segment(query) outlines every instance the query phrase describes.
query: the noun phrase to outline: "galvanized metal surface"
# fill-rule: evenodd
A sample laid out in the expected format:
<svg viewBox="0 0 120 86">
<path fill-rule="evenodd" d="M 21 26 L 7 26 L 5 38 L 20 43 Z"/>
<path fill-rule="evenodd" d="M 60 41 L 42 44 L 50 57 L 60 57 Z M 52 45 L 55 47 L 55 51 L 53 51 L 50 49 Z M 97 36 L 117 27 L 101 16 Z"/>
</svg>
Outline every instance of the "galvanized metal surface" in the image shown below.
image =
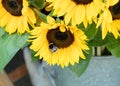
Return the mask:
<svg viewBox="0 0 120 86">
<path fill-rule="evenodd" d="M 41 63 L 41 64 L 37 62 L 31 62 L 30 58 L 29 51 L 30 50 L 26 49 L 24 51 L 26 63 L 29 71 L 29 73 L 31 77 L 32 82 L 34 86 L 120 86 L 120 59 L 112 56 L 93 57 L 87 69 L 84 74 L 80 77 L 79 77 L 74 73 L 67 68 L 65 68 L 63 69 L 57 66 L 51 67 L 44 62 Z"/>
</svg>

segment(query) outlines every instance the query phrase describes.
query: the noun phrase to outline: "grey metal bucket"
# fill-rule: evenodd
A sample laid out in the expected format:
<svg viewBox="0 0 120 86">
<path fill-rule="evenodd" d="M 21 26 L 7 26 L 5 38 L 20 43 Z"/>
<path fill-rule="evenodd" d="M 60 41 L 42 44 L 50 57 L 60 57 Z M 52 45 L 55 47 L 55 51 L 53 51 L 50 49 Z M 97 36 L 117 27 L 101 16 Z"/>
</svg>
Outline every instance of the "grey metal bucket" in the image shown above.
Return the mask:
<svg viewBox="0 0 120 86">
<path fill-rule="evenodd" d="M 41 63 L 41 64 L 38 62 L 31 62 L 30 56 L 31 57 L 28 49 L 25 49 L 24 52 L 25 59 L 29 73 L 31 77 L 31 80 L 33 84 L 33 86 L 120 86 L 120 59 L 112 56 L 98 57 L 93 57 L 91 60 L 89 65 L 87 69 L 81 77 L 79 77 L 73 72 L 67 68 L 62 69 L 61 67 L 56 66 L 52 66 L 52 67 L 48 65 L 44 62 Z"/>
</svg>

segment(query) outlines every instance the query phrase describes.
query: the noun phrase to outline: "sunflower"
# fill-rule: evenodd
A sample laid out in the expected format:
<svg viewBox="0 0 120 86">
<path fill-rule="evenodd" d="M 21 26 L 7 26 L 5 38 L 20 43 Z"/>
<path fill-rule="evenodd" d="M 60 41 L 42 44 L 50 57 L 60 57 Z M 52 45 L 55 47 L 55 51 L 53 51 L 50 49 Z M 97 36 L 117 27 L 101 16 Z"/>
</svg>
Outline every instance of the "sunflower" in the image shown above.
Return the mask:
<svg viewBox="0 0 120 86">
<path fill-rule="evenodd" d="M 120 0 L 107 0 L 103 7 L 102 14 L 101 12 L 100 17 L 98 21 L 97 27 L 101 25 L 102 29 L 102 39 L 104 39 L 109 31 L 111 33 L 113 34 L 115 38 L 118 38 L 119 34 L 120 26 Z"/>
<path fill-rule="evenodd" d="M 40 27 L 36 27 L 35 29 L 31 31 L 31 38 L 32 43 L 30 47 L 30 49 L 31 49 L 37 52 L 35 55 L 40 57 L 40 59 L 43 58 L 48 64 L 53 65 L 57 64 L 58 65 L 63 66 L 61 67 L 68 66 L 70 64 L 75 65 L 73 64 L 78 63 L 80 58 L 85 59 L 85 57 L 83 53 L 83 50 L 87 50 L 89 49 L 87 45 L 86 44 L 87 37 L 85 35 L 81 30 L 74 26 L 67 26 L 61 21 L 60 23 L 56 23 L 54 19 L 49 16 L 47 16 L 47 23 L 41 22 Z"/>
<path fill-rule="evenodd" d="M 36 18 L 34 13 L 29 7 L 27 0 L 0 0 L 0 27 L 5 27 L 6 33 L 7 31 L 10 35 L 11 34 L 15 32 L 19 33 L 20 34 L 24 33 L 25 31 L 29 31 L 29 25 L 33 25 L 36 21 Z"/>
<path fill-rule="evenodd" d="M 51 6 L 49 7 L 53 6 L 54 11 L 53 15 L 62 16 L 65 14 L 65 23 L 68 24 L 69 24 L 71 20 L 72 24 L 73 25 L 79 24 L 83 22 L 83 23 L 85 26 L 86 28 L 89 22 L 91 24 L 93 19 L 96 18 L 102 7 L 103 0 L 46 0 L 46 1 L 51 3 Z"/>
</svg>

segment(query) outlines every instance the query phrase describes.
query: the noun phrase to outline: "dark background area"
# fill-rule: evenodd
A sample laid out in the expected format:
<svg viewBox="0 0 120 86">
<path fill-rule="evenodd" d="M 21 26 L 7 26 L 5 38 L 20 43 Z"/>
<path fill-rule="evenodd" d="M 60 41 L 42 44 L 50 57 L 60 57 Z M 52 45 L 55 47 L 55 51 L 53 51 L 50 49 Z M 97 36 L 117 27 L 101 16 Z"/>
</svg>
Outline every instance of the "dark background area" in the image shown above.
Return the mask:
<svg viewBox="0 0 120 86">
<path fill-rule="evenodd" d="M 26 65 L 25 64 L 24 58 L 22 50 L 19 50 L 9 63 L 7 65 L 5 68 L 5 70 L 8 75 L 13 72 L 18 68 L 22 66 L 22 65 Z M 30 78 L 28 73 L 28 71 L 25 75 L 19 78 L 13 82 L 15 86 L 33 86 L 30 80 Z M 17 72 L 21 72 L 20 71 L 22 72 L 22 70 L 18 70 Z M 17 75 L 12 78 L 19 77 Z M 23 70 L 23 72 L 24 72 L 24 71 Z M 19 75 L 20 77 L 20 74 Z"/>
</svg>

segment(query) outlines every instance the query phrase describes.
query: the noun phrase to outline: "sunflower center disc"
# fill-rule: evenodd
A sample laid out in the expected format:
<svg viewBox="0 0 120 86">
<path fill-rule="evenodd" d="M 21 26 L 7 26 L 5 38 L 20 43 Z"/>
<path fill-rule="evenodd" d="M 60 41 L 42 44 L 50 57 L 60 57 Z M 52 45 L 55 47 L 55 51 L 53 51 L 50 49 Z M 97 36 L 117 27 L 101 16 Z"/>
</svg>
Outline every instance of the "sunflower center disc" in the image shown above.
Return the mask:
<svg viewBox="0 0 120 86">
<path fill-rule="evenodd" d="M 2 4 L 5 9 L 11 14 L 15 16 L 21 16 L 22 15 L 21 11 L 23 6 L 22 4 L 22 0 L 2 0 Z"/>
<path fill-rule="evenodd" d="M 53 47 L 53 45 L 56 46 L 58 48 L 65 48 L 72 44 L 74 40 L 74 38 L 73 34 L 69 31 L 61 32 L 59 29 L 60 28 L 54 29 L 48 31 L 47 35 L 47 39 L 51 47 L 51 43 Z"/>
<path fill-rule="evenodd" d="M 92 2 L 94 0 L 71 0 L 77 4 L 88 4 Z"/>
<path fill-rule="evenodd" d="M 63 41 L 67 39 L 68 37 L 66 33 L 67 32 L 61 32 L 59 31 L 55 33 L 55 38 L 61 41 Z"/>
<path fill-rule="evenodd" d="M 112 6 L 109 8 L 111 12 L 113 19 L 120 19 L 120 3 L 119 1 L 116 5 Z"/>
</svg>

